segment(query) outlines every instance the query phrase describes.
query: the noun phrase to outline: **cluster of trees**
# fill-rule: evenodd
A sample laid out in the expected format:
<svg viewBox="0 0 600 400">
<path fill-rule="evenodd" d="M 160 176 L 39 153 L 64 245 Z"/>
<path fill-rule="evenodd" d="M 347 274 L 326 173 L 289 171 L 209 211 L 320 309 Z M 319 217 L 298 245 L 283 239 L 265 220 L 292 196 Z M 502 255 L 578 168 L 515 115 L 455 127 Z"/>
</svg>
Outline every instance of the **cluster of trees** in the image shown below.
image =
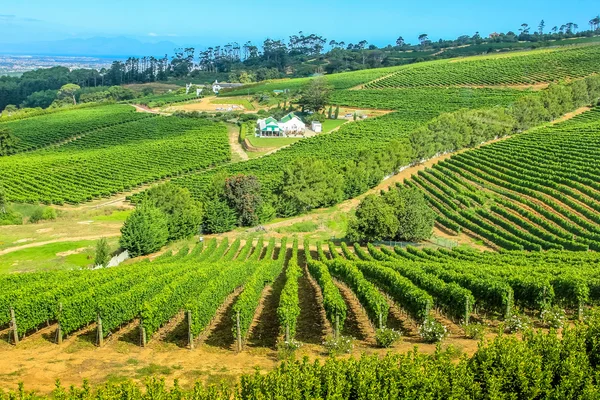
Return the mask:
<svg viewBox="0 0 600 400">
<path fill-rule="evenodd" d="M 229 231 L 238 226 L 255 226 L 273 217 L 275 213 L 270 203 L 264 201 L 261 183 L 255 175 L 239 175 L 228 177 L 221 175 L 216 176 L 210 189 L 205 195 L 203 202 L 206 210 L 202 226 L 204 233 L 219 233 Z"/>
<path fill-rule="evenodd" d="M 454 56 L 453 52 L 439 52 L 446 49 L 473 44 L 471 54 L 468 48 L 460 48 L 462 55 L 477 54 L 483 51 L 480 45 L 494 44 L 491 51 L 509 49 L 517 45 L 522 48 L 522 42 L 539 43 L 571 38 L 592 36 L 600 33 L 600 16 L 589 20 L 589 30 L 578 31 L 578 25 L 571 22 L 551 28 L 548 33 L 543 20 L 533 33 L 528 24 L 522 24 L 518 32 L 494 33 L 485 38 L 477 32 L 473 35 L 461 35 L 457 39 L 432 41 L 426 33 L 419 35 L 419 43 L 414 45 L 406 42 L 401 35 L 394 43 L 380 48 L 364 40 L 354 43 L 327 39 L 318 35 L 301 33 L 289 37 L 287 43 L 283 40 L 266 39 L 260 47 L 248 42 L 242 45 L 235 43 L 211 47 L 199 52 L 192 47 L 175 50 L 174 56 L 130 58 L 124 61 L 114 61 L 110 68 L 69 70 L 63 67 L 58 67 L 28 72 L 21 77 L 0 77 L 0 111 L 10 104 L 28 107 L 42 107 L 53 102 L 57 90 L 67 83 L 72 83 L 85 88 L 103 86 L 117 86 L 129 83 L 142 83 L 167 80 L 173 78 L 202 80 L 205 84 L 216 79 L 228 79 L 235 82 L 250 83 L 287 76 L 298 77 L 404 64 L 436 58 Z"/>
<path fill-rule="evenodd" d="M 111 100 L 118 101 L 131 99 L 135 97 L 136 93 L 129 89 L 118 86 L 107 87 L 101 85 L 105 82 L 98 79 L 100 73 L 95 70 L 70 70 L 64 67 L 55 67 L 53 68 L 36 70 L 24 73 L 20 78 L 10 77 L 0 77 L 0 111 L 4 110 L 9 114 L 17 112 L 19 108 L 23 109 L 30 108 L 40 108 L 57 107 L 72 104 Z"/>
<path fill-rule="evenodd" d="M 410 147 L 416 160 L 423 160 L 440 153 L 448 152 L 467 147 L 473 147 L 491 139 L 502 137 L 551 121 L 579 107 L 587 105 L 598 105 L 600 98 L 600 76 L 593 76 L 567 83 L 552 84 L 542 92 L 524 96 L 516 100 L 509 109 L 497 108 L 482 110 L 462 110 L 452 113 L 443 114 L 413 132 L 409 136 Z"/>
<path fill-rule="evenodd" d="M 347 239 L 353 242 L 369 242 L 385 240 L 417 242 L 431 237 L 436 215 L 429 207 L 421 192 L 413 188 L 397 187 L 377 195 L 370 195 L 363 199 L 357 208 L 355 217 L 350 220 L 347 232 Z"/>
<path fill-rule="evenodd" d="M 188 190 L 169 184 L 157 186 L 145 192 L 134 212 L 129 216 L 121 229 L 121 235 L 120 244 L 123 249 L 127 250 L 132 257 L 149 254 L 158 250 L 169 242 L 193 236 L 199 229 L 202 222 L 203 212 L 201 204 L 193 199 Z"/>
</svg>

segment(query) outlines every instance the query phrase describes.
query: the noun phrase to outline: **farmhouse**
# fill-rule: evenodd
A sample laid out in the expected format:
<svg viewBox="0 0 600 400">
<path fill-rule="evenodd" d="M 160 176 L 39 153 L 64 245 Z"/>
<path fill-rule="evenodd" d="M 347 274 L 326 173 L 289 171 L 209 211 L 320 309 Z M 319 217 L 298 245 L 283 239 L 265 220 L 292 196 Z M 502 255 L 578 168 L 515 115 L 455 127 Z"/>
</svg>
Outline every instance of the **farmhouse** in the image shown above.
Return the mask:
<svg viewBox="0 0 600 400">
<path fill-rule="evenodd" d="M 212 84 L 212 89 L 215 94 L 218 94 L 222 89 L 237 88 L 241 86 L 243 86 L 243 84 L 239 83 L 219 83 L 218 80 L 214 80 L 216 81 Z"/>
<path fill-rule="evenodd" d="M 265 119 L 260 119 L 257 121 L 256 136 L 263 137 L 282 137 L 304 135 L 307 126 L 293 113 L 289 113 L 279 121 L 272 117 L 269 117 Z"/>
</svg>

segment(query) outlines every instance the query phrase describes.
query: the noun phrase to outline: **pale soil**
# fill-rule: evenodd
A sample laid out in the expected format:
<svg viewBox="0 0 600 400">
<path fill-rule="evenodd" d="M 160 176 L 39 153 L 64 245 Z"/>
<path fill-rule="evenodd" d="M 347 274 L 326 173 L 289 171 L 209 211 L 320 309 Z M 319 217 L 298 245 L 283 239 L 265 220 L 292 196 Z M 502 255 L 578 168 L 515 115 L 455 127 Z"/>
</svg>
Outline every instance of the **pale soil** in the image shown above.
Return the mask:
<svg viewBox="0 0 600 400">
<path fill-rule="evenodd" d="M 245 161 L 249 159 L 248 155 L 246 153 L 239 142 L 239 131 L 237 127 L 233 125 L 227 125 L 229 141 L 230 147 L 233 155 L 236 155 L 241 161 Z"/>
<path fill-rule="evenodd" d="M 209 96 L 196 101 L 184 104 L 176 105 L 165 108 L 165 112 L 184 111 L 199 111 L 210 112 L 225 111 L 229 108 L 233 106 L 232 104 L 223 104 L 213 103 L 211 102 L 218 98 L 215 96 Z M 256 110 L 247 110 L 241 105 L 235 105 L 238 107 L 232 111 L 247 113 L 255 113 L 260 107 L 254 104 Z M 225 109 L 223 110 L 217 110 L 217 108 Z"/>
<path fill-rule="evenodd" d="M 566 121 L 584 113 L 591 110 L 591 107 L 582 107 L 570 113 L 568 113 L 561 117 L 551 122 L 551 124 L 555 124 Z"/>
<path fill-rule="evenodd" d="M 18 348 L 0 341 L 0 380 L 4 389 L 16 389 L 19 382 L 23 382 L 28 390 L 35 390 L 41 393 L 50 393 L 57 378 L 64 386 L 81 385 L 83 379 L 88 379 L 93 386 L 109 381 L 114 382 L 129 378 L 142 384 L 147 376 L 155 375 L 166 378 L 170 387 L 173 379 L 178 379 L 183 387 L 190 388 L 195 380 L 212 383 L 237 381 L 240 374 L 252 374 L 257 368 L 264 373 L 279 364 L 277 352 L 269 347 L 247 347 L 240 353 L 205 343 L 197 344 L 195 349 L 189 350 L 172 341 L 151 340 L 145 349 L 137 345 L 137 325 L 130 324 L 123 335 L 115 335 L 100 349 L 93 344 L 95 333 L 93 326 L 65 340 L 61 346 L 53 344 L 55 325 L 44 329 L 21 342 Z M 435 351 L 435 345 L 420 343 L 413 330 L 411 334 L 391 349 L 377 349 L 370 345 L 357 342 L 353 355 L 357 357 L 362 353 L 383 355 L 390 351 L 403 353 L 411 351 L 416 343 L 420 351 L 431 354 Z M 466 339 L 460 334 L 453 334 L 443 342 L 443 349 L 450 345 L 467 354 L 475 353 L 478 341 Z M 324 348 L 317 344 L 305 344 L 296 355 L 297 360 L 307 355 L 311 360 L 318 358 L 325 360 Z"/>
</svg>

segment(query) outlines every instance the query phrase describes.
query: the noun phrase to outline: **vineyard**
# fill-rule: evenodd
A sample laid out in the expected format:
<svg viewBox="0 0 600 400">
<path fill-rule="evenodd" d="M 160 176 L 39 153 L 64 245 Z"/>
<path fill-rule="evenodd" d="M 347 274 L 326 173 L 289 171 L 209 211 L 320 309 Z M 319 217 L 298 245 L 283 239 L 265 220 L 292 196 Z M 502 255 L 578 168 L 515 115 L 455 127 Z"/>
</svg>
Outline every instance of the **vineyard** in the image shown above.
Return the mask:
<svg viewBox="0 0 600 400">
<path fill-rule="evenodd" d="M 149 114 L 137 113 L 131 106 L 121 105 L 110 105 L 105 106 L 78 108 L 12 121 L 0 122 L 0 126 L 8 127 L 16 139 L 16 145 L 12 152 L 15 153 L 42 148 L 54 144 L 59 144 L 65 141 L 84 136 L 109 127 L 114 127 L 146 118 Z"/>
<path fill-rule="evenodd" d="M 384 78 L 365 85 L 366 89 L 377 89 L 419 87 L 477 86 L 520 85 L 531 85 L 539 83 L 555 82 L 564 79 L 580 78 L 596 73 L 600 73 L 600 46 L 592 45 L 580 47 L 548 49 L 528 52 L 439 61 L 409 65 L 401 68 L 396 72 Z"/>
<path fill-rule="evenodd" d="M 230 174 L 254 174 L 260 178 L 264 187 L 271 190 L 280 183 L 282 169 L 294 161 L 308 157 L 331 162 L 339 169 L 356 162 L 365 154 L 382 159 L 378 166 L 379 170 L 373 178 L 373 186 L 396 167 L 407 164 L 410 160 L 406 159 L 406 154 L 400 154 L 401 160 L 404 164 L 393 166 L 386 164 L 390 162 L 390 142 L 404 138 L 413 130 L 441 113 L 455 111 L 465 107 L 480 108 L 492 105 L 507 105 L 525 93 L 516 91 L 477 89 L 460 91 L 460 98 L 454 97 L 452 92 L 440 93 L 431 89 L 425 89 L 409 95 L 396 97 L 392 100 L 395 108 L 400 110 L 378 118 L 344 125 L 337 131 L 300 141 L 269 156 L 240 163 L 226 165 L 209 172 L 192 175 L 172 180 L 178 185 L 188 188 L 196 197 L 201 198 L 204 189 L 211 181 L 213 175 L 223 170 Z M 364 91 L 341 91 L 340 96 L 350 93 L 359 95 Z M 334 99 L 339 95 L 334 92 Z"/>
<path fill-rule="evenodd" d="M 238 351 L 243 349 L 256 320 L 264 289 L 282 275 L 284 281 L 275 315 L 263 316 L 278 321 L 279 335 L 288 341 L 295 336 L 302 295 L 299 290 L 299 278 L 306 276 L 319 293 L 320 306 L 334 334 L 339 335 L 351 314 L 365 313 L 368 330 L 386 327 L 388 320 L 402 318 L 406 335 L 414 335 L 412 328 L 432 318 L 459 331 L 473 322 L 496 323 L 510 318 L 518 312 L 524 312 L 535 320 L 552 305 L 565 309 L 567 318 L 579 320 L 600 300 L 600 257 L 595 253 L 580 253 L 553 251 L 545 253 L 509 252 L 498 254 L 459 250 L 374 247 L 371 243 L 365 248 L 356 244 L 352 247 L 303 243 L 301 250 L 297 239 L 276 243 L 274 239 L 243 242 L 213 239 L 192 248 L 185 246 L 176 253 L 167 252 L 150 262 L 144 261 L 124 266 L 96 270 L 64 271 L 1 276 L 0 281 L 4 290 L 0 297 L 0 326 L 8 327 L 13 342 L 18 344 L 43 325 L 54 324 L 54 340 L 58 342 L 91 325 L 96 332 L 96 344 L 102 346 L 105 340 L 121 328 L 133 324 L 138 327 L 140 346 L 158 338 L 157 333 L 172 320 L 184 320 L 187 327 L 186 341 L 192 349 L 207 332 L 227 301 L 233 302 L 224 317 L 231 320 L 231 342 Z M 360 306 L 360 311 L 351 303 L 346 291 L 350 291 Z"/>
<path fill-rule="evenodd" d="M 548 127 L 538 129 L 474 150 L 456 155 L 414 176 L 404 184 L 421 190 L 431 206 L 438 214 L 437 223 L 446 230 L 456 233 L 463 232 L 482 239 L 494 247 L 512 250 L 545 250 L 600 251 L 600 176 L 597 166 L 600 161 L 600 109 L 594 109 L 568 121 Z"/>
<path fill-rule="evenodd" d="M 226 128 L 221 124 L 198 120 L 137 114 L 146 116 L 140 120 L 99 129 L 78 139 L 58 147 L 0 158 L 0 177 L 8 199 L 15 202 L 78 203 L 130 190 L 140 185 L 184 173 L 205 169 L 231 160 Z"/>
<path fill-rule="evenodd" d="M 349 89 L 382 77 L 396 71 L 400 67 L 389 67 L 385 68 L 380 68 L 348 72 L 324 76 L 325 81 L 335 90 Z M 291 92 L 297 92 L 307 85 L 312 78 L 298 78 L 296 79 L 285 79 L 250 85 L 238 89 L 226 90 L 221 91 L 221 94 L 227 96 L 245 96 L 263 92 L 271 92 L 275 90 L 288 90 Z"/>
</svg>

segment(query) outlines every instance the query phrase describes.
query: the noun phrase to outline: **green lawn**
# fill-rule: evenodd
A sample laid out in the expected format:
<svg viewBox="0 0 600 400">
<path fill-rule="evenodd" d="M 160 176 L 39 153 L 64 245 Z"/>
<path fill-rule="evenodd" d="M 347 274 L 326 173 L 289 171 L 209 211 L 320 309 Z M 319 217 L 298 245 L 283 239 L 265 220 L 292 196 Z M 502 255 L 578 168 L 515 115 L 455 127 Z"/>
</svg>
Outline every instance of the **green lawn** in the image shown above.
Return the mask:
<svg viewBox="0 0 600 400">
<path fill-rule="evenodd" d="M 40 271 L 46 270 L 78 268 L 86 267 L 92 265 L 95 252 L 96 241 L 92 240 L 53 243 L 41 246 L 28 248 L 5 254 L 0 257 L 0 273 Z M 108 239 L 111 250 L 116 250 L 118 246 L 118 238 L 110 238 Z"/>
<path fill-rule="evenodd" d="M 328 119 L 322 124 L 323 126 L 323 133 L 328 133 L 332 131 L 334 129 L 340 126 L 346 122 L 348 121 L 341 119 L 334 120 L 336 119 Z"/>
<path fill-rule="evenodd" d="M 272 138 L 260 138 L 253 136 L 248 136 L 247 138 L 252 145 L 252 146 L 257 147 L 272 148 L 285 146 L 296 142 L 303 139 L 301 138 L 284 137 Z"/>
</svg>

